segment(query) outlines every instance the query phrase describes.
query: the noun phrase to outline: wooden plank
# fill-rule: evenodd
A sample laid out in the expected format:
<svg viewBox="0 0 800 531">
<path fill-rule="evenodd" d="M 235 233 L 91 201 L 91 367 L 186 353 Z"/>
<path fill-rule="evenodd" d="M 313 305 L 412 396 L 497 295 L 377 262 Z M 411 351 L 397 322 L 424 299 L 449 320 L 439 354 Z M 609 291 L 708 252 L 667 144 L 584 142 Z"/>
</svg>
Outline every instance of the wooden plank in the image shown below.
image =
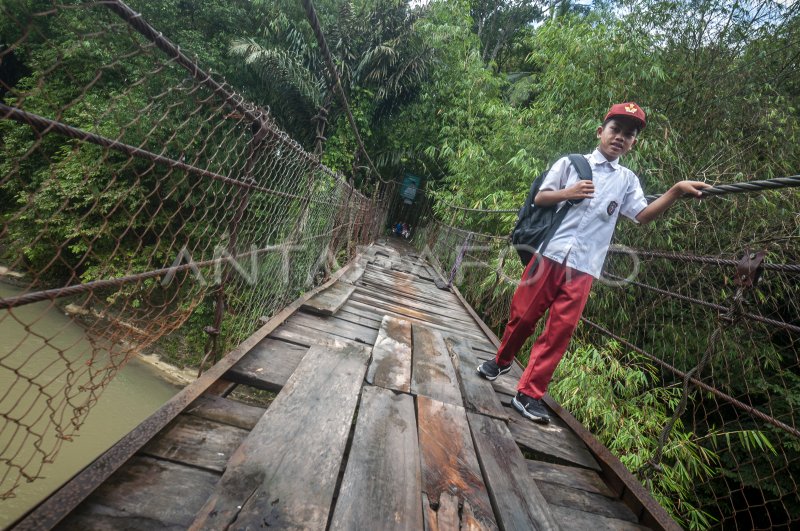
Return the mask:
<svg viewBox="0 0 800 531">
<path fill-rule="evenodd" d="M 527 460 L 528 470 L 536 481 L 545 481 L 591 492 L 605 496 L 612 499 L 617 497 L 612 489 L 603 481 L 598 472 L 578 467 L 556 464 L 533 460 Z"/>
<path fill-rule="evenodd" d="M 408 395 L 399 394 L 377 387 L 364 387 L 353 441 L 330 527 L 334 530 L 349 530 L 353 529 L 380 530 L 386 529 L 415 531 L 422 528 L 422 514 L 419 496 L 421 489 L 421 473 L 413 398 Z"/>
<path fill-rule="evenodd" d="M 652 529 L 632 522 L 606 517 L 569 508 L 560 506 L 552 506 L 552 511 L 558 520 L 562 529 L 590 529 L 593 531 L 644 531 Z"/>
<path fill-rule="evenodd" d="M 440 333 L 424 326 L 415 324 L 412 328 L 413 348 L 412 393 L 455 405 L 461 406 L 463 403 L 457 377 L 448 351 Z"/>
<path fill-rule="evenodd" d="M 358 286 L 352 296 L 356 300 L 362 300 L 366 298 L 382 302 L 405 307 L 437 316 L 441 318 L 458 321 L 471 326 L 476 326 L 467 313 L 453 307 L 447 307 L 439 304 L 417 301 L 411 298 L 402 296 L 396 294 L 383 292 L 382 290 L 372 289 L 362 286 Z"/>
<path fill-rule="evenodd" d="M 412 285 L 399 285 L 388 282 L 384 279 L 370 276 L 365 278 L 357 285 L 366 289 L 383 292 L 394 296 L 403 297 L 420 303 L 433 305 L 461 312 L 463 309 L 460 304 L 456 299 L 448 297 L 440 291 L 437 293 L 431 293 L 427 291 L 421 290 L 417 287 Z"/>
<path fill-rule="evenodd" d="M 281 389 L 294 371 L 309 348 L 273 338 L 266 338 L 257 345 L 233 367 L 226 374 L 227 378 L 238 383 L 245 384 L 259 389 L 277 391 Z"/>
<path fill-rule="evenodd" d="M 284 528 L 324 529 L 327 523 L 341 462 L 370 353 L 369 348 L 351 343 L 343 348 L 328 348 L 313 346 L 257 425 L 229 461 L 227 469 L 215 491 L 198 514 L 191 529 L 224 529 L 235 521 L 237 528 L 279 527 Z"/>
<path fill-rule="evenodd" d="M 467 318 L 461 306 L 457 302 L 449 303 L 445 300 L 437 299 L 432 295 L 428 296 L 422 296 L 408 289 L 401 289 L 393 286 L 389 286 L 371 282 L 362 282 L 357 286 L 370 293 L 378 293 L 382 294 L 384 299 L 393 302 L 411 301 L 417 304 L 425 305 L 436 309 L 438 313 L 442 313 L 446 314 L 452 312 L 463 319 Z"/>
<path fill-rule="evenodd" d="M 355 293 L 351 298 L 350 304 L 359 305 L 384 314 L 398 316 L 405 319 L 411 319 L 427 323 L 429 322 L 451 331 L 455 331 L 460 328 L 466 328 L 456 321 L 450 321 L 444 316 L 408 307 L 357 293 Z"/>
<path fill-rule="evenodd" d="M 469 423 L 474 439 L 481 467 L 501 528 L 505 530 L 560 529 L 557 522 L 535 482 L 528 472 L 525 460 L 506 426 L 502 421 L 474 413 L 467 413 Z"/>
<path fill-rule="evenodd" d="M 360 280 L 368 264 L 372 257 L 363 251 L 359 251 L 359 253 L 353 260 L 354 264 L 347 273 L 344 274 L 340 279 L 341 282 L 353 285 Z"/>
<path fill-rule="evenodd" d="M 375 267 L 374 264 L 370 264 L 364 274 L 362 280 L 366 278 L 376 278 L 390 282 L 396 285 L 412 285 L 427 293 L 433 294 L 438 291 L 430 281 L 421 279 L 414 276 L 398 272 L 391 269 L 383 269 Z"/>
<path fill-rule="evenodd" d="M 411 321 L 413 323 L 419 323 L 433 329 L 439 330 L 445 333 L 456 333 L 468 338 L 472 341 L 480 341 L 484 338 L 475 334 L 479 333 L 475 329 L 471 330 L 462 328 L 455 328 L 447 326 L 446 321 L 439 319 L 416 318 L 413 311 L 410 316 L 408 312 L 402 313 L 377 308 L 361 302 L 350 300 L 342 309 L 364 316 L 373 316 L 381 318 L 386 315 L 397 318 Z"/>
<path fill-rule="evenodd" d="M 468 340 L 452 336 L 445 336 L 444 340 L 457 371 L 465 409 L 504 420 L 508 418 L 507 412 L 493 390 L 491 382 L 480 376 L 476 370 L 478 363 L 472 351 L 471 345 Z"/>
<path fill-rule="evenodd" d="M 506 404 L 510 404 L 512 398 L 516 395 L 519 382 L 523 371 L 514 363 L 510 372 L 500 376 L 492 382 L 491 381 L 493 389 L 497 392 L 502 403 Z"/>
<path fill-rule="evenodd" d="M 297 313 L 288 319 L 286 324 L 298 325 L 300 327 L 324 332 L 340 336 L 350 340 L 366 344 L 372 345 L 377 337 L 378 333 L 378 328 L 371 328 L 332 317 L 315 316 L 302 313 Z"/>
<path fill-rule="evenodd" d="M 637 518 L 631 510 L 622 502 L 618 500 L 612 500 L 602 495 L 545 481 L 541 481 L 536 483 L 542 494 L 551 506 L 561 506 L 602 516 L 637 523 Z"/>
<path fill-rule="evenodd" d="M 213 489 L 220 476 L 213 472 L 144 456 L 134 456 L 85 500 L 80 506 L 59 525 L 59 529 L 75 530 L 100 529 L 114 530 L 119 529 L 149 531 L 156 529 L 186 529 Z"/>
<path fill-rule="evenodd" d="M 462 309 L 459 301 L 451 293 L 443 293 L 432 284 L 428 283 L 410 282 L 395 278 L 376 272 L 367 272 L 362 278 L 360 285 L 374 287 L 383 290 L 389 289 L 397 293 L 411 297 L 417 298 L 423 301 L 435 301 L 442 305 L 454 307 Z"/>
<path fill-rule="evenodd" d="M 314 313 L 324 315 L 333 315 L 347 300 L 356 288 L 352 285 L 338 281 L 337 283 L 316 295 L 307 301 L 302 305 L 301 309 Z"/>
<path fill-rule="evenodd" d="M 482 478 L 481 471 L 471 437 L 465 409 L 421 396 L 417 398 L 419 442 L 422 465 L 423 489 L 423 506 L 430 529 L 459 529 L 459 506 L 466 508 L 483 529 L 498 529 L 487 490 Z"/>
<path fill-rule="evenodd" d="M 255 406 L 213 395 L 203 395 L 199 397 L 187 408 L 186 413 L 201 417 L 210 420 L 233 426 L 250 431 L 253 428 L 265 411 L 265 408 Z"/>
<path fill-rule="evenodd" d="M 341 347 L 350 344 L 362 344 L 343 336 L 330 332 L 321 331 L 304 327 L 295 323 L 290 323 L 286 322 L 269 336 L 274 339 L 279 339 L 299 345 L 308 347 L 316 345 L 320 346 Z"/>
<path fill-rule="evenodd" d="M 219 472 L 224 470 L 228 459 L 239 446 L 248 434 L 248 430 L 243 429 L 191 415 L 182 414 L 145 446 L 142 450 L 142 454 L 187 464 Z"/>
<path fill-rule="evenodd" d="M 366 316 L 357 314 L 347 310 L 347 302 L 334 316 L 335 318 L 367 327 L 372 329 L 379 330 L 382 318 L 379 316 Z"/>
<path fill-rule="evenodd" d="M 367 372 L 366 381 L 373 385 L 408 393 L 411 388 L 411 364 L 412 360 L 411 325 L 409 321 L 397 319 L 388 316 L 383 319 L 379 333 L 372 351 L 372 360 Z"/>
<path fill-rule="evenodd" d="M 464 323 L 472 325 L 465 314 L 454 308 L 428 302 L 411 298 L 397 293 L 367 285 L 359 285 L 352 296 L 354 300 L 360 300 L 374 303 L 377 302 L 407 308 L 418 312 L 427 314 L 438 317 L 440 319 L 449 320 L 453 319 Z"/>
<path fill-rule="evenodd" d="M 221 377 L 213 383 L 206 389 L 204 394 L 209 395 L 215 395 L 225 397 L 234 390 L 237 384 L 228 380 L 223 377 Z"/>
<path fill-rule="evenodd" d="M 552 415 L 550 424 L 538 424 L 527 419 L 509 407 L 509 428 L 516 442 L 531 451 L 537 460 L 569 465 L 575 465 L 598 471 L 602 470 L 599 465 L 585 445 L 557 416 Z"/>
</svg>

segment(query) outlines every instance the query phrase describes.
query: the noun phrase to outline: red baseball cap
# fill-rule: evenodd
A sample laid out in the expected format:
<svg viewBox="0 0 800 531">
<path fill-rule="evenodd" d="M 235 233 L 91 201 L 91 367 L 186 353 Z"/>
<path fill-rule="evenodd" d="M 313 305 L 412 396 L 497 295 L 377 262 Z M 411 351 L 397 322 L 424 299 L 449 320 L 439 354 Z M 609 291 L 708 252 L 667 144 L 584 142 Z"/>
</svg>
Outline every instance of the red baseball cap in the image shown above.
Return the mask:
<svg viewBox="0 0 800 531">
<path fill-rule="evenodd" d="M 642 108 L 637 104 L 633 102 L 626 102 L 612 105 L 605 117 L 604 121 L 615 117 L 626 117 L 639 123 L 640 129 L 644 129 L 646 125 L 646 115 Z"/>
</svg>

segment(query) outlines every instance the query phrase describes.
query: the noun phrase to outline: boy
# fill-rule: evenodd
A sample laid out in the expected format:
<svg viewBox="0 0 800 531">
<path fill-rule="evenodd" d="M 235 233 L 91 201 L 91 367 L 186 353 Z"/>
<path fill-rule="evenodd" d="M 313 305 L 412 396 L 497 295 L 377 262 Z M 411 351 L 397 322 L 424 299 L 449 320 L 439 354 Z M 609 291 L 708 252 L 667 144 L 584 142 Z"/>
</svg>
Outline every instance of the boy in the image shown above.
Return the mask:
<svg viewBox="0 0 800 531">
<path fill-rule="evenodd" d="M 556 162 L 548 173 L 534 201 L 536 206 L 562 205 L 567 201 L 581 201 L 572 206 L 539 259 L 534 258 L 528 264 L 511 302 L 510 316 L 495 359 L 483 363 L 477 369 L 478 373 L 490 381 L 509 371 L 516 353 L 533 332 L 538 321 L 549 307 L 550 312 L 543 332 L 534 343 L 528 364 L 518 384 L 518 392 L 512 401 L 513 407 L 526 417 L 536 422 L 547 423 L 550 417 L 541 400 L 556 368 L 566 350 L 587 300 L 593 279 L 599 278 L 619 213 L 639 223 L 647 223 L 661 214 L 679 198 L 686 194 L 699 198 L 707 184 L 695 181 L 681 181 L 648 206 L 637 176 L 618 162 L 635 144 L 639 133 L 646 126 L 646 114 L 637 104 L 630 102 L 613 105 L 596 133 L 599 140 L 597 149 L 586 157 L 592 169 L 593 180 L 578 180 L 578 174 L 566 156 Z"/>
</svg>

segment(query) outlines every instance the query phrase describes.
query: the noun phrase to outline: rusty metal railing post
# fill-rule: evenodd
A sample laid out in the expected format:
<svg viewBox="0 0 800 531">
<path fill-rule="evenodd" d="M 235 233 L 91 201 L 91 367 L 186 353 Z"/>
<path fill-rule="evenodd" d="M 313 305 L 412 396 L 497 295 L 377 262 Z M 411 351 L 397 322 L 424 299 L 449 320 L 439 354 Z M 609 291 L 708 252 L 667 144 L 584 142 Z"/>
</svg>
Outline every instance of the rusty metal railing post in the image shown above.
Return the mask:
<svg viewBox="0 0 800 531">
<path fill-rule="evenodd" d="M 209 356 L 213 353 L 213 365 L 219 360 L 219 337 L 222 331 L 222 325 L 224 318 L 226 303 L 226 288 L 231 273 L 230 266 L 223 261 L 220 266 L 223 270 L 216 291 L 214 319 L 213 324 L 204 328 L 204 332 L 209 336 L 206 346 L 206 351 L 198 369 L 198 378 L 202 375 L 204 366 Z M 234 200 L 238 204 L 234 216 L 231 220 L 227 252 L 229 260 L 236 256 L 239 233 L 239 226 L 249 204 L 250 190 L 246 187 L 237 189 Z M 252 123 L 252 137 L 248 144 L 248 156 L 243 169 L 243 180 L 248 183 L 254 181 L 252 174 L 257 151 L 267 134 L 264 122 L 260 119 Z"/>
</svg>

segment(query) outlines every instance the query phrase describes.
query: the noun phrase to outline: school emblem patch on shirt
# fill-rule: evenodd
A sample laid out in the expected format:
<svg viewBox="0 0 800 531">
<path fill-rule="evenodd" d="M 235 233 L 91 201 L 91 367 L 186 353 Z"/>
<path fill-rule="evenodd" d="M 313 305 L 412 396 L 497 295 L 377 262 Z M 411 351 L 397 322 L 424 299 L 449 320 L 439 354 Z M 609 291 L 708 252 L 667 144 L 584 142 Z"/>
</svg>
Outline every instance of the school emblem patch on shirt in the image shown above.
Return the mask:
<svg viewBox="0 0 800 531">
<path fill-rule="evenodd" d="M 611 201 L 608 205 L 607 209 L 607 213 L 609 216 L 613 214 L 618 206 L 618 203 L 614 201 Z"/>
</svg>

